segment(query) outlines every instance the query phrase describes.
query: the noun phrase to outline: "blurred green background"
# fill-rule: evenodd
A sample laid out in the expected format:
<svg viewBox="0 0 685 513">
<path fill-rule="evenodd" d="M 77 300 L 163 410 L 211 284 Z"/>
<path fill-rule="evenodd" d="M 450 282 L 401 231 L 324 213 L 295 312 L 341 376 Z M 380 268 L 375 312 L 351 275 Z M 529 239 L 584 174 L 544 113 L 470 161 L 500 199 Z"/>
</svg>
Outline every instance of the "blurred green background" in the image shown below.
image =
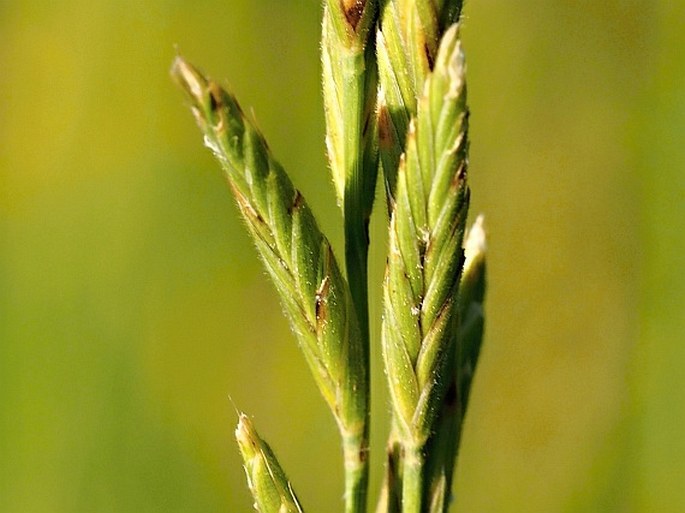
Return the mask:
<svg viewBox="0 0 685 513">
<path fill-rule="evenodd" d="M 324 156 L 322 107 L 319 86 L 319 0 L 197 1 L 6 1 L 0 2 L 0 512 L 251 512 L 251 503 L 232 436 L 236 407 L 250 413 L 263 436 L 274 446 L 309 511 L 332 512 L 341 510 L 341 470 L 334 424 L 319 397 L 244 230 L 228 190 L 167 70 L 177 50 L 215 77 L 225 77 L 246 108 L 252 107 L 273 149 L 308 199 L 340 254 L 341 230 Z M 467 423 L 456 485 L 459 512 L 672 512 L 685 511 L 685 345 L 683 341 L 685 197 L 685 7 L 681 1 L 468 1 L 464 30 L 472 114 L 471 179 L 475 212 L 485 212 L 490 235 L 490 281 L 486 340 Z M 383 218 L 374 222 L 373 279 L 379 285 L 384 257 Z M 385 419 L 388 407 L 375 346 L 374 415 Z M 377 489 L 387 420 L 374 425 L 373 488 Z M 372 316 L 380 314 L 376 284 Z"/>
</svg>

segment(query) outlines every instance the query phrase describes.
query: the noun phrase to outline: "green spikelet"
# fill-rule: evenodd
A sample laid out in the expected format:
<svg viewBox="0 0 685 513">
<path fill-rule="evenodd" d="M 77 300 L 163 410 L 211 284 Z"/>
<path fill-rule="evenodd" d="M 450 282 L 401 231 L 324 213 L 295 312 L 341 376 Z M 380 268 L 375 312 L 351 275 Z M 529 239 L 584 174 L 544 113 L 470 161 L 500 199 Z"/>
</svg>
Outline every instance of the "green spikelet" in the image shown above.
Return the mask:
<svg viewBox="0 0 685 513">
<path fill-rule="evenodd" d="M 220 162 L 261 257 L 280 295 L 284 308 L 317 384 L 336 419 L 343 441 L 345 467 L 349 482 L 346 486 L 347 493 L 364 497 L 368 441 L 368 361 L 348 285 L 341 273 L 328 241 L 321 232 L 302 195 L 296 190 L 283 169 L 272 156 L 263 137 L 245 117 L 235 98 L 178 56 L 173 66 L 172 74 L 190 100 L 192 111 L 209 147 Z"/>
<path fill-rule="evenodd" d="M 454 331 L 458 288 L 463 262 L 462 244 L 469 199 L 469 191 L 466 182 L 467 158 L 467 118 L 464 59 L 456 24 L 445 33 L 432 74 L 427 78 L 416 116 L 409 128 L 406 154 L 400 166 L 397 182 L 396 202 L 390 224 L 389 255 L 384 284 L 383 353 L 393 407 L 394 420 L 403 448 L 403 512 L 420 513 L 422 509 L 424 447 L 430 435 L 448 384 L 445 374 L 449 371 L 449 357 L 454 354 Z"/>
<path fill-rule="evenodd" d="M 385 177 L 388 196 L 391 204 L 395 193 L 396 177 L 401 155 L 405 149 L 405 140 L 410 121 L 417 113 L 418 99 L 422 92 L 425 80 L 434 67 L 440 42 L 445 30 L 459 19 L 463 2 L 459 0 L 386 0 L 381 10 L 377 42 L 377 55 L 379 71 L 378 123 L 380 156 Z"/>
<path fill-rule="evenodd" d="M 268 444 L 260 438 L 249 418 L 241 413 L 235 433 L 236 438 L 244 464 L 248 485 L 254 499 L 254 507 L 260 513 L 304 513 L 289 481 Z"/>
<path fill-rule="evenodd" d="M 447 512 L 451 497 L 451 488 L 471 386 L 479 354 L 483 336 L 484 316 L 483 304 L 485 295 L 486 265 L 486 242 L 482 215 L 478 217 L 466 234 L 465 249 L 465 262 L 459 287 L 458 310 L 459 321 L 456 336 L 456 345 L 450 357 L 451 367 L 447 374 L 450 384 L 443 400 L 435 427 L 426 448 L 426 490 L 430 513 L 440 513 Z"/>
<path fill-rule="evenodd" d="M 375 58 L 375 27 L 377 12 L 376 0 L 326 0 L 324 10 L 322 33 L 322 78 L 326 125 L 326 146 L 337 197 L 343 213 L 345 238 L 345 254 L 347 274 L 363 337 L 368 341 L 367 257 L 369 240 L 368 227 L 374 200 L 378 166 L 375 115 L 377 80 L 377 70 Z"/>
</svg>

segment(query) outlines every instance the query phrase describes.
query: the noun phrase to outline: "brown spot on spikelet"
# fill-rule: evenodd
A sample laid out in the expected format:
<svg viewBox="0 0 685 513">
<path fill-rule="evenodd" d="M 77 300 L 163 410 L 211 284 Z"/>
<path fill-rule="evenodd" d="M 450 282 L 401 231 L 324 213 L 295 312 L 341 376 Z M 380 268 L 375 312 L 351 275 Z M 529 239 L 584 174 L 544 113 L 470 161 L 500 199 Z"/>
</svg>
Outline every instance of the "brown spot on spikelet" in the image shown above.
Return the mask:
<svg viewBox="0 0 685 513">
<path fill-rule="evenodd" d="M 379 107 L 378 114 L 378 132 L 379 148 L 387 150 L 392 148 L 394 146 L 393 142 L 391 125 L 392 121 L 387 106 L 384 105 Z"/>
<path fill-rule="evenodd" d="M 429 70 L 433 71 L 434 65 L 434 54 L 426 41 L 424 44 L 424 51 L 428 65 Z"/>
<path fill-rule="evenodd" d="M 302 195 L 299 190 L 295 190 L 295 195 L 294 197 L 291 205 L 288 212 L 291 216 L 294 211 L 295 211 L 300 209 L 304 203 L 304 198 Z"/>
<path fill-rule="evenodd" d="M 213 113 L 220 109 L 223 105 L 221 88 L 214 82 L 210 82 L 208 86 L 210 109 Z"/>
<path fill-rule="evenodd" d="M 328 318 L 328 307 L 327 300 L 330 289 L 330 280 L 327 275 L 322 281 L 315 295 L 315 314 L 317 326 L 317 333 L 321 333 Z"/>
<path fill-rule="evenodd" d="M 342 0 L 342 4 L 345 15 L 348 22 L 351 26 L 353 30 L 356 30 L 358 24 L 363 14 L 364 9 L 366 5 L 366 0 Z"/>
<path fill-rule="evenodd" d="M 457 404 L 457 391 L 456 382 L 452 381 L 446 392 L 445 400 L 445 404 L 448 409 L 456 408 Z"/>
</svg>

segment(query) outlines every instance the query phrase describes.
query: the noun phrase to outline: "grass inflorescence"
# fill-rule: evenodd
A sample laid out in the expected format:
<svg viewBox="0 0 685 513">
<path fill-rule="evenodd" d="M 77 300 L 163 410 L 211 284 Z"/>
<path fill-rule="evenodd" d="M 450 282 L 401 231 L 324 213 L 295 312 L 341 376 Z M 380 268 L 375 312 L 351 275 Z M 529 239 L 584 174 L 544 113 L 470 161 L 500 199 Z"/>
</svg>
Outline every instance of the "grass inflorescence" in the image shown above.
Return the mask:
<svg viewBox="0 0 685 513">
<path fill-rule="evenodd" d="M 387 447 L 387 466 L 376 511 L 386 513 L 442 513 L 450 509 L 451 487 L 465 412 L 481 345 L 484 324 L 483 303 L 485 291 L 485 238 L 481 216 L 468 231 L 466 225 L 470 194 L 468 183 L 468 109 L 466 101 L 465 60 L 459 36 L 461 1 L 409 0 L 327 0 L 323 6 L 322 61 L 327 155 L 345 227 L 345 265 L 341 267 L 306 202 L 268 148 L 265 139 L 243 113 L 235 97 L 178 56 L 171 73 L 184 92 L 207 145 L 219 161 L 260 256 L 280 296 L 286 314 L 314 378 L 337 423 L 342 442 L 345 477 L 344 512 L 363 513 L 367 511 L 369 432 L 369 344 L 381 344 L 391 400 L 392 424 Z M 304 510 L 270 447 L 259 437 L 249 418 L 241 413 L 236 434 L 255 508 L 262 513 L 300 512 Z M 368 230 L 379 170 L 383 172 L 389 216 L 389 249 L 383 289 L 382 340 L 369 340 L 367 255 L 369 244 Z"/>
</svg>

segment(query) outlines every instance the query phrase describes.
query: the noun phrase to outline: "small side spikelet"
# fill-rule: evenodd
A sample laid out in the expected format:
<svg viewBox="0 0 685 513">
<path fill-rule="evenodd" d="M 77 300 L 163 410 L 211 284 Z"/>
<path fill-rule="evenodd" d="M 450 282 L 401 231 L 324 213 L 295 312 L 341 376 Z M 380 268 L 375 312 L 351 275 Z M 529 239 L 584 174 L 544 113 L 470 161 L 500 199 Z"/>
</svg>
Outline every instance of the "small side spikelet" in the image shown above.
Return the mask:
<svg viewBox="0 0 685 513">
<path fill-rule="evenodd" d="M 441 513 L 446 512 L 452 499 L 451 486 L 472 382 L 479 355 L 483 336 L 484 316 L 483 304 L 486 286 L 486 237 L 483 224 L 483 216 L 479 215 L 465 236 L 465 261 L 459 288 L 458 309 L 459 322 L 456 337 L 456 346 L 450 358 L 451 367 L 446 377 L 450 383 L 439 412 L 435 427 L 426 448 L 426 475 L 429 513 Z"/>
<path fill-rule="evenodd" d="M 235 433 L 236 438 L 243 461 L 248 485 L 254 499 L 254 507 L 260 513 L 303 513 L 303 510 L 293 490 L 291 485 L 269 445 L 260 438 L 251 421 L 245 414 L 241 414 Z"/>
<path fill-rule="evenodd" d="M 486 257 L 487 247 L 483 216 L 479 215 L 467 233 L 465 245 L 465 263 L 459 291 L 459 303 L 460 321 L 457 336 L 457 345 L 459 349 L 457 374 L 462 417 L 465 413 L 468 403 L 472 382 L 480 353 L 483 335 L 485 317 L 484 312 L 484 303 L 486 288 Z"/>
</svg>

